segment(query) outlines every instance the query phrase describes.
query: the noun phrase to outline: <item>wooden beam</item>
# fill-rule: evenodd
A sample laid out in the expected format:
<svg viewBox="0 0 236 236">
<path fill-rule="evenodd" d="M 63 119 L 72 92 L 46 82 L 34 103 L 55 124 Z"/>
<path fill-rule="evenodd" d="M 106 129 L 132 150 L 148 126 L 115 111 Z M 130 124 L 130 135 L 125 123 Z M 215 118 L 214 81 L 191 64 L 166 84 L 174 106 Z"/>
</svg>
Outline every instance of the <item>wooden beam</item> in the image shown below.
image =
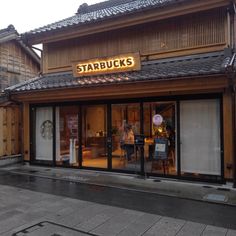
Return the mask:
<svg viewBox="0 0 236 236">
<path fill-rule="evenodd" d="M 222 90 L 228 87 L 228 79 L 224 77 L 214 76 L 206 77 L 190 78 L 170 80 L 148 81 L 128 83 L 117 84 L 111 85 L 104 85 L 85 87 L 54 89 L 42 91 L 35 91 L 24 93 L 13 94 L 12 98 L 20 101 L 34 103 L 46 102 L 69 101 L 97 100 L 125 98 L 145 97 L 152 96 L 167 96 L 193 92 L 194 93 L 198 93 L 202 91 L 208 92 L 212 90 Z"/>
</svg>

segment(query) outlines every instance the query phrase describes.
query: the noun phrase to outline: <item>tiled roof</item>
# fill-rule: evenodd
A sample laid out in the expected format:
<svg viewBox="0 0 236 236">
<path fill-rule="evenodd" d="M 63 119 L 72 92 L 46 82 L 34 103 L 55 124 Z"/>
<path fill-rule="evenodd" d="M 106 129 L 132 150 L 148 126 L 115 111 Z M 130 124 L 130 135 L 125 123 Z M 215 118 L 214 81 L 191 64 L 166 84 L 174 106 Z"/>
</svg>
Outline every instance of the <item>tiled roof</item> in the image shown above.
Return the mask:
<svg viewBox="0 0 236 236">
<path fill-rule="evenodd" d="M 9 41 L 9 40 L 18 38 L 19 36 L 18 32 L 16 31 L 13 25 L 9 25 L 8 27 L 0 30 L 0 43 L 4 42 L 5 41 Z"/>
<path fill-rule="evenodd" d="M 175 79 L 198 76 L 204 76 L 218 74 L 225 74 L 225 69 L 231 60 L 231 57 L 225 57 L 223 52 L 214 52 L 216 53 L 201 54 L 190 56 L 162 59 L 153 61 L 143 62 L 140 71 L 127 72 L 83 77 L 74 78 L 72 72 L 48 74 L 37 77 L 30 80 L 13 86 L 6 89 L 5 91 L 17 92 L 45 90 L 52 89 L 93 86 L 101 86 L 111 84 L 145 81 L 157 81 L 171 79 Z"/>
<path fill-rule="evenodd" d="M 25 35 L 30 34 L 35 34 L 42 33 L 59 29 L 71 26 L 89 23 L 97 21 L 115 17 L 117 16 L 121 16 L 137 12 L 155 8 L 159 8 L 173 4 L 182 2 L 190 0 L 177 0 L 179 1 L 173 0 L 111 0 L 91 5 L 83 4 L 79 7 L 78 12 L 73 16 L 57 22 L 30 31 L 25 33 Z"/>
<path fill-rule="evenodd" d="M 12 40 L 15 40 L 26 53 L 39 64 L 40 64 L 40 59 L 38 55 L 30 48 L 24 43 L 20 37 L 20 36 L 17 31 L 14 27 L 13 25 L 9 25 L 8 27 L 0 30 L 0 44 L 8 42 Z M 1 67 L 0 69 L 1 71 Z"/>
</svg>

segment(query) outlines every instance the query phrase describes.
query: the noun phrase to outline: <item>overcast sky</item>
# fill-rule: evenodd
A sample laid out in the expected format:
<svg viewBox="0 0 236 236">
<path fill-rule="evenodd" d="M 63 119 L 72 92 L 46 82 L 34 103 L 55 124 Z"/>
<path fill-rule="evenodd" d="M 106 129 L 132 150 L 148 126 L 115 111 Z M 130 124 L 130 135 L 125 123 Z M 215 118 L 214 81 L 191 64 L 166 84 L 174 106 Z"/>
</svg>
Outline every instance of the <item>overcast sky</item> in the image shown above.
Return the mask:
<svg viewBox="0 0 236 236">
<path fill-rule="evenodd" d="M 0 29 L 6 28 L 10 24 L 14 25 L 18 33 L 23 33 L 45 25 L 56 22 L 56 21 L 61 20 L 65 18 L 73 16 L 77 11 L 78 7 L 85 2 L 86 2 L 90 5 L 94 3 L 101 2 L 105 0 L 36 0 L 2 0 L 0 7 Z"/>
</svg>

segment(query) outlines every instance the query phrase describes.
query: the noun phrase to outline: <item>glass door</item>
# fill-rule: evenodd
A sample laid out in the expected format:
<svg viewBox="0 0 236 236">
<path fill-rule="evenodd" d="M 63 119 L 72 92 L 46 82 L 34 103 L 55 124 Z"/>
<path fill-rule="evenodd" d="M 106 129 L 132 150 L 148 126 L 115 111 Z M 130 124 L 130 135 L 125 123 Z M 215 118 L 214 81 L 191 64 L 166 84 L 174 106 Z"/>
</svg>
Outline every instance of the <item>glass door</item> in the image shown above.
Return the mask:
<svg viewBox="0 0 236 236">
<path fill-rule="evenodd" d="M 125 170 L 132 171 L 140 171 L 141 164 L 141 153 L 139 149 L 134 145 L 134 139 L 136 134 L 140 134 L 140 103 L 133 103 L 131 104 L 113 104 L 111 108 L 112 110 L 112 129 L 111 134 L 112 132 L 112 168 L 115 169 Z"/>
<path fill-rule="evenodd" d="M 89 105 L 82 107 L 82 166 L 86 167 L 101 168 L 108 168 L 107 141 L 107 109 L 106 105 Z"/>
<path fill-rule="evenodd" d="M 144 153 L 144 166 L 145 172 L 150 174 L 167 175 L 177 175 L 176 140 L 176 106 L 175 102 L 146 102 L 143 107 L 144 131 L 145 138 Z"/>
<path fill-rule="evenodd" d="M 34 144 L 35 153 L 34 160 L 37 161 L 43 162 L 52 163 L 53 159 L 53 108 L 51 107 L 37 107 L 35 113 L 35 146 Z"/>
<path fill-rule="evenodd" d="M 78 123 L 79 111 L 77 106 L 59 106 L 61 107 L 56 107 L 55 113 L 56 125 L 56 165 L 63 166 L 72 166 L 76 167 L 79 166 L 79 139 L 78 135 L 79 131 Z"/>
</svg>

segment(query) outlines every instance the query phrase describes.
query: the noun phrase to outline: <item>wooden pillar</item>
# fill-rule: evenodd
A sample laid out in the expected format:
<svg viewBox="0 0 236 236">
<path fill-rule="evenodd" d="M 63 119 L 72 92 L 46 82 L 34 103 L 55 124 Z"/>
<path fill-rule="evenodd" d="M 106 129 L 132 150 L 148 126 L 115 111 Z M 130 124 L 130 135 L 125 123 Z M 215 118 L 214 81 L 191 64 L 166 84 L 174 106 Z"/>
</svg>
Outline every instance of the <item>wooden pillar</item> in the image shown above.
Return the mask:
<svg viewBox="0 0 236 236">
<path fill-rule="evenodd" d="M 30 159 L 30 123 L 29 114 L 30 116 L 29 104 L 27 103 L 23 103 L 23 139 L 22 137 L 23 143 L 23 156 L 25 161 L 29 161 Z"/>
<path fill-rule="evenodd" d="M 0 107 L 0 156 L 1 158 L 4 154 L 4 151 L 3 146 L 4 148 L 4 143 L 3 138 L 4 140 L 3 131 L 3 112 L 4 108 L 2 107 Z"/>
<path fill-rule="evenodd" d="M 11 107 L 7 107 L 6 110 L 6 120 L 7 136 L 7 140 L 6 138 L 7 142 L 6 151 L 6 155 L 9 156 L 12 154 L 12 116 L 13 114 L 12 109 Z"/>
<path fill-rule="evenodd" d="M 225 175 L 224 177 L 228 179 L 232 179 L 233 177 L 233 150 L 233 131 L 232 112 L 232 95 L 231 91 L 227 90 L 223 95 L 223 127 L 224 147 L 224 171 Z"/>
<path fill-rule="evenodd" d="M 233 136 L 232 134 L 233 138 L 233 151 L 232 149 L 233 157 L 233 187 L 236 188 L 236 89 L 235 85 L 233 85 L 232 98 L 232 128 Z"/>
</svg>

